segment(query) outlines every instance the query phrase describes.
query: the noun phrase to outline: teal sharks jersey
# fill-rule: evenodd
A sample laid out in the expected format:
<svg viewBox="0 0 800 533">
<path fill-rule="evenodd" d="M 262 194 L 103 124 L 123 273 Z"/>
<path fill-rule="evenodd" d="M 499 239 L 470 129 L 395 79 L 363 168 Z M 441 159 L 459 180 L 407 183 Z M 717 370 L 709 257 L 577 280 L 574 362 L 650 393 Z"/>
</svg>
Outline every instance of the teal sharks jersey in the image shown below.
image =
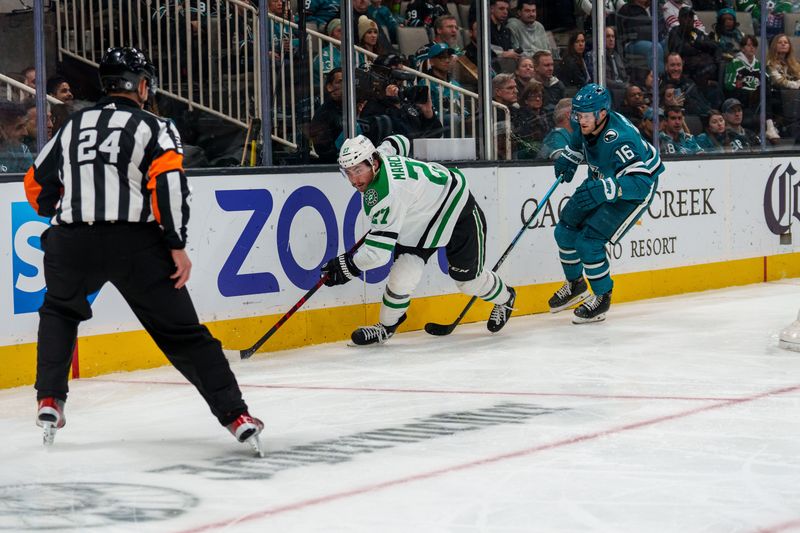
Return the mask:
<svg viewBox="0 0 800 533">
<path fill-rule="evenodd" d="M 572 149 L 583 154 L 585 163 L 589 166 L 589 179 L 613 179 L 617 182 L 618 197 L 627 200 L 641 201 L 650 197 L 657 187 L 658 177 L 664 170 L 660 157 L 654 147 L 644 139 L 636 127 L 625 117 L 610 110 L 606 126 L 594 139 L 583 136 L 577 123 L 573 124 L 573 130 L 569 144 Z"/>
</svg>

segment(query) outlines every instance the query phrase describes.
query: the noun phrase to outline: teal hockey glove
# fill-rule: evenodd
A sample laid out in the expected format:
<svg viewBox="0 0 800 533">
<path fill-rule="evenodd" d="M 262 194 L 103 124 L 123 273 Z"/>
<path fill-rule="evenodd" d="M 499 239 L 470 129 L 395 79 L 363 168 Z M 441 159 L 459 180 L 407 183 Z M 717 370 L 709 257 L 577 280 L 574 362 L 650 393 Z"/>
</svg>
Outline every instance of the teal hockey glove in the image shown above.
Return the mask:
<svg viewBox="0 0 800 533">
<path fill-rule="evenodd" d="M 605 202 L 612 202 L 616 200 L 619 194 L 619 190 L 617 185 L 613 178 L 603 178 L 601 179 L 591 179 L 584 182 L 576 191 L 573 197 L 580 207 L 585 210 L 590 210 Z"/>
<path fill-rule="evenodd" d="M 556 177 L 559 178 L 564 182 L 570 182 L 573 178 L 579 163 L 583 162 L 583 153 L 573 150 L 568 146 L 566 146 L 559 157 L 555 160 L 554 167 Z"/>
</svg>

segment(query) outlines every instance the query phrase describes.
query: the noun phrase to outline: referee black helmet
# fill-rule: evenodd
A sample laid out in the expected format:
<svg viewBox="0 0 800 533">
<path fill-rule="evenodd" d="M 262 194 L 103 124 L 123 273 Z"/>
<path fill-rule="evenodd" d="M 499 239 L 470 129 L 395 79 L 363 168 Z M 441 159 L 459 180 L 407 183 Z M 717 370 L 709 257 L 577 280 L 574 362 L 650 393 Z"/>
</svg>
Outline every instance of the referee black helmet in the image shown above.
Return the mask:
<svg viewBox="0 0 800 533">
<path fill-rule="evenodd" d="M 157 76 L 155 67 L 148 59 L 142 51 L 132 47 L 113 47 L 108 49 L 100 61 L 99 72 L 101 83 L 105 92 L 135 92 L 142 78 L 147 79 L 149 94 L 154 97 L 157 85 Z"/>
</svg>

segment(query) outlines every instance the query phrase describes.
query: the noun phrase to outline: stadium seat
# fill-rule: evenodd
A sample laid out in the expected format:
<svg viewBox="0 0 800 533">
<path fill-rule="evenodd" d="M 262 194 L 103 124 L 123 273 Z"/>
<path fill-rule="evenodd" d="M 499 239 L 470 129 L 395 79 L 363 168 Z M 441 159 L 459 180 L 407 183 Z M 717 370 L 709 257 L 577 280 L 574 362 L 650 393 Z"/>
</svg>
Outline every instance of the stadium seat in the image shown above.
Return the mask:
<svg viewBox="0 0 800 533">
<path fill-rule="evenodd" d="M 755 34 L 754 29 L 753 19 L 751 13 L 745 12 L 736 12 L 737 21 L 739 24 L 739 29 L 745 34 Z M 794 31 L 794 26 L 789 27 L 788 25 L 785 25 L 785 32 L 788 34 L 792 34 Z M 784 20 L 785 23 L 785 17 Z"/>
<path fill-rule="evenodd" d="M 703 133 L 703 129 L 702 122 L 699 116 L 691 114 L 687 114 L 684 118 L 687 126 L 693 136 Z"/>
<path fill-rule="evenodd" d="M 460 26 L 464 28 L 468 29 L 470 28 L 469 21 L 469 14 L 470 4 L 458 4 L 458 10 L 460 21 Z"/>
<path fill-rule="evenodd" d="M 708 34 L 712 33 L 714 30 L 714 26 L 716 23 L 717 13 L 714 11 L 695 11 L 696 15 L 703 23 L 705 27 Z M 742 13 L 737 13 L 737 19 L 740 14 Z"/>
<path fill-rule="evenodd" d="M 427 29 L 423 27 L 404 27 L 402 26 L 397 28 L 397 37 L 399 49 L 401 54 L 408 56 L 415 54 L 419 48 L 429 43 L 430 40 Z"/>
</svg>

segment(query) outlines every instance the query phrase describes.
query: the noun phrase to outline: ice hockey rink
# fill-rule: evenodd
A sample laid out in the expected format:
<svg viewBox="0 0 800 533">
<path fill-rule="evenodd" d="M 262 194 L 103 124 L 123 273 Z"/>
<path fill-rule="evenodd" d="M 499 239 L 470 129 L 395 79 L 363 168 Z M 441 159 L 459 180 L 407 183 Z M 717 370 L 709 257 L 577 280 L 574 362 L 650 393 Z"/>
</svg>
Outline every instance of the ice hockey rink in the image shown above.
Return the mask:
<svg viewBox="0 0 800 533">
<path fill-rule="evenodd" d="M 41 445 L 41 430 L 34 425 L 34 391 L 29 387 L 0 391 L 0 530 L 192 532 L 214 531 L 335 532 L 769 532 L 800 531 L 800 353 L 778 349 L 778 332 L 796 318 L 800 302 L 800 278 L 612 306 L 607 322 L 573 327 L 568 313 L 515 317 L 500 335 L 490 336 L 482 323 L 463 325 L 447 338 L 432 338 L 423 332 L 401 333 L 384 346 L 357 350 L 342 342 L 256 357 L 233 365 L 252 412 L 264 420 L 267 457 L 261 460 L 219 427 L 193 388 L 171 367 L 73 381 L 66 411 L 67 423 L 48 452 Z"/>
</svg>

